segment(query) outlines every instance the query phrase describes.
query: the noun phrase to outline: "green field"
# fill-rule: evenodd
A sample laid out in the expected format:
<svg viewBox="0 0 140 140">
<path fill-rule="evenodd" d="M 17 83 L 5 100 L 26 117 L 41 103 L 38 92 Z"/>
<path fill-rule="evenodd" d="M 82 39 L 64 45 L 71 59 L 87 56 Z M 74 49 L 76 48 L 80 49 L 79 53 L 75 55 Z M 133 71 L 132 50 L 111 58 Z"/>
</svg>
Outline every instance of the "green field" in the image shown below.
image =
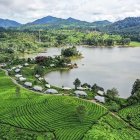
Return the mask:
<svg viewBox="0 0 140 140">
<path fill-rule="evenodd" d="M 140 47 L 140 42 L 138 42 L 132 41 L 129 46 L 136 47 Z"/>
<path fill-rule="evenodd" d="M 119 112 L 120 116 L 134 126 L 140 130 L 140 105 L 134 105 L 123 109 Z M 128 121 L 128 113 L 130 118 Z"/>
<path fill-rule="evenodd" d="M 127 140 L 137 140 L 140 136 L 140 132 L 127 124 L 123 121 L 110 114 L 107 109 L 97 104 L 94 104 L 84 100 L 67 96 L 59 96 L 43 95 L 21 88 L 19 94 L 16 93 L 16 86 L 8 76 L 5 76 L 5 73 L 2 71 L 0 71 L 0 127 L 1 131 L 0 135 L 0 139 L 9 140 L 22 139 L 45 140 L 83 140 L 81 139 L 88 140 L 118 140 L 117 138 L 123 140 L 127 138 Z M 81 123 L 76 116 L 76 107 L 79 105 L 84 105 L 86 109 L 86 115 Z M 106 133 L 107 137 L 103 137 Z M 122 137 L 121 133 L 124 135 Z"/>
<path fill-rule="evenodd" d="M 87 133 L 84 139 L 85 140 L 139 140 L 140 136 L 140 132 L 132 128 L 126 123 L 123 120 L 119 119 L 116 117 L 109 114 L 105 116 L 100 119 L 97 123 L 98 124 L 93 125 L 92 129 Z"/>
</svg>

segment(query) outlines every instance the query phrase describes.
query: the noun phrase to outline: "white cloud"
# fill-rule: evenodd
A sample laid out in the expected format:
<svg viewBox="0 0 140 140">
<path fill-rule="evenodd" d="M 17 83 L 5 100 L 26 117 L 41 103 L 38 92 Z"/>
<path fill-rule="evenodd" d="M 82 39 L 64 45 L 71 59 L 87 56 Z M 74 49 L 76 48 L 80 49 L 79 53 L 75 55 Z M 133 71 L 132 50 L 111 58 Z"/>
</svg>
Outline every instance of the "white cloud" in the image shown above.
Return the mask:
<svg viewBox="0 0 140 140">
<path fill-rule="evenodd" d="M 45 16 L 50 15 L 58 17 L 65 18 L 71 17 L 75 18 L 92 22 L 92 21 L 99 20 L 105 20 L 105 19 L 113 21 L 127 17 L 132 16 L 140 16 L 140 0 L 126 0 L 128 1 L 122 0 L 26 0 L 22 1 L 18 0 L 0 0 L 0 17 L 3 18 L 7 18 L 16 20 L 20 22 L 25 23 Z"/>
</svg>

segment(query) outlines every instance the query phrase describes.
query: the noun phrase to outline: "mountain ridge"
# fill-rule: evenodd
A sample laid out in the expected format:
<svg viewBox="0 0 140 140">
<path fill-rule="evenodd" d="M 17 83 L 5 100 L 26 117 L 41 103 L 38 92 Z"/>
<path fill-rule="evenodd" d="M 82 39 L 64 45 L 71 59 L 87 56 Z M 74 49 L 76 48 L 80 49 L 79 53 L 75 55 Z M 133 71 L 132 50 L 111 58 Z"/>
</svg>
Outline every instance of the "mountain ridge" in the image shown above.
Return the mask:
<svg viewBox="0 0 140 140">
<path fill-rule="evenodd" d="M 17 27 L 22 25 L 22 24 L 16 21 L 8 19 L 4 19 L 0 18 L 0 27 L 6 28 L 13 27 Z"/>
</svg>

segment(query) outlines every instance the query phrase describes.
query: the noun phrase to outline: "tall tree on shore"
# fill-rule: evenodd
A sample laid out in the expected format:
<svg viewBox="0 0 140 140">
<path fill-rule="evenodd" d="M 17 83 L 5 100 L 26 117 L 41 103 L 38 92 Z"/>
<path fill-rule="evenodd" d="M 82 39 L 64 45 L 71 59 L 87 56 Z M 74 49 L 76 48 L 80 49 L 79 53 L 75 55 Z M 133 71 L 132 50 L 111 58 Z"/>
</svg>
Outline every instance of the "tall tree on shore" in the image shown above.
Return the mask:
<svg viewBox="0 0 140 140">
<path fill-rule="evenodd" d="M 73 83 L 75 87 L 76 90 L 78 86 L 79 88 L 81 84 L 81 81 L 77 78 Z"/>
</svg>

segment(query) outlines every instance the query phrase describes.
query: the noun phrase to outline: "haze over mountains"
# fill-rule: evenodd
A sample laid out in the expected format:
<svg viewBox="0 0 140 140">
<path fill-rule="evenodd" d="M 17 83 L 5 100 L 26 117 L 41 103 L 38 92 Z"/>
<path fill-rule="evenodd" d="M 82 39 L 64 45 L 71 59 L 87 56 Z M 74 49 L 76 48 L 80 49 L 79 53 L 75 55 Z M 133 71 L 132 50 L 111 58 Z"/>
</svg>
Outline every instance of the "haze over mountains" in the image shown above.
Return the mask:
<svg viewBox="0 0 140 140">
<path fill-rule="evenodd" d="M 48 17 L 41 18 L 29 23 L 25 24 L 24 25 L 15 21 L 6 19 L 0 19 L 0 27 L 6 28 L 13 27 L 17 27 L 24 26 L 22 27 L 35 26 L 41 26 L 41 27 L 45 25 L 50 26 L 58 26 L 60 27 L 65 26 L 70 27 L 68 26 L 76 27 L 74 26 L 80 27 L 84 26 L 88 27 L 105 27 L 105 30 L 112 31 L 122 31 L 127 29 L 127 31 L 129 30 L 133 30 L 140 29 L 140 17 L 129 17 L 119 21 L 112 23 L 111 22 L 107 20 L 91 22 L 83 21 L 76 19 L 69 17 L 71 18 L 66 19 L 58 18 L 51 16 L 46 16 Z"/>
<path fill-rule="evenodd" d="M 96 21 L 91 23 L 86 21 L 83 21 L 69 17 L 68 19 L 57 18 L 52 16 L 46 16 L 48 17 L 44 17 L 40 19 L 38 19 L 32 22 L 26 24 L 22 24 L 12 20 L 4 19 L 0 19 L 0 27 L 6 28 L 11 27 L 18 27 L 24 25 L 24 26 L 31 25 L 38 25 L 53 24 L 66 24 L 66 25 L 74 23 L 74 24 L 85 25 L 91 25 L 98 26 L 107 25 L 111 24 L 111 22 L 106 20 L 100 21 Z"/>
</svg>

